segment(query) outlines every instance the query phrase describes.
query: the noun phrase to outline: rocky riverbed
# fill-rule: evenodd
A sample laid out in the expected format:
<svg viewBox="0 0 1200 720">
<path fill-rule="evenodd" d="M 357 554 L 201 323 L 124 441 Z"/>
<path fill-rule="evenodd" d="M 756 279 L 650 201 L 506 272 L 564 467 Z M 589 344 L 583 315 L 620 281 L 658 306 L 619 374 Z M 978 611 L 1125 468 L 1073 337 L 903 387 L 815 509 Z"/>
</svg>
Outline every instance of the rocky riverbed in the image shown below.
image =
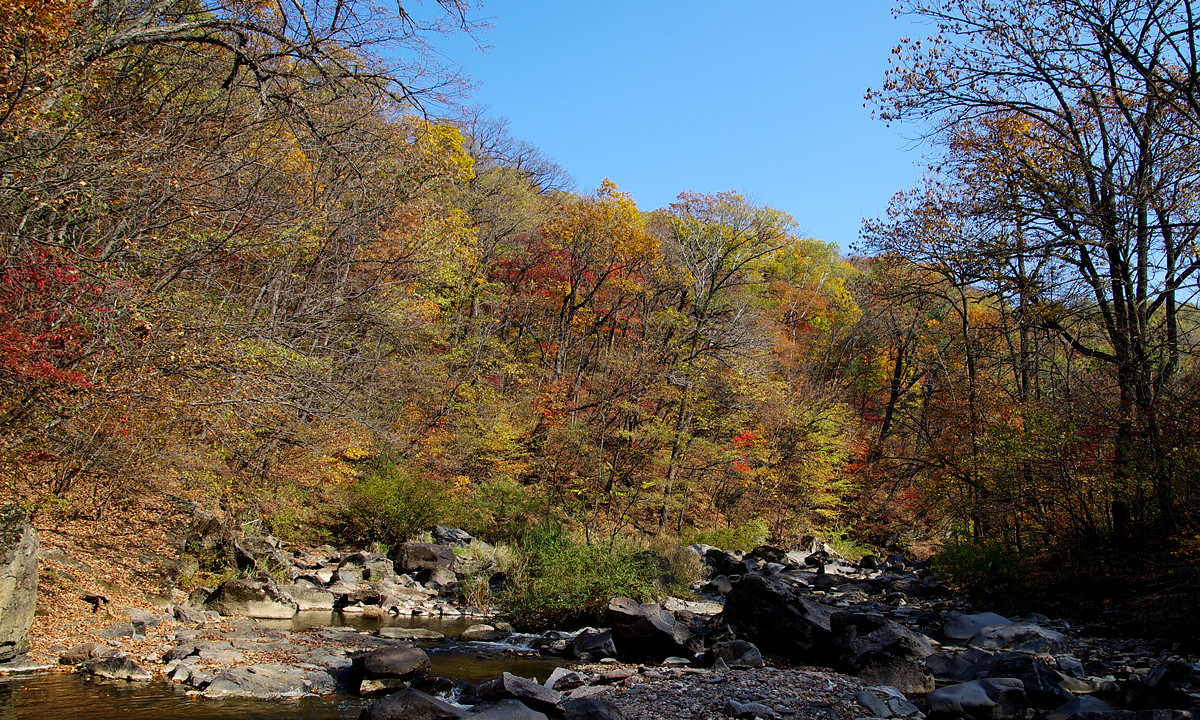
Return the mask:
<svg viewBox="0 0 1200 720">
<path fill-rule="evenodd" d="M 1153 720 L 1187 720 L 1200 703 L 1200 667 L 1169 641 L 1121 638 L 1108 626 L 1077 627 L 1041 616 L 1007 617 L 977 610 L 954 598 L 920 565 L 899 556 L 850 564 L 819 542 L 790 552 L 762 546 L 749 554 L 693 545 L 706 575 L 691 598 L 644 604 L 620 597 L 609 602 L 602 627 L 523 636 L 471 606 L 464 598 L 453 546 L 471 540 L 460 531 L 439 527 L 432 543 L 404 543 L 382 553 L 324 548 L 296 553 L 267 538 L 239 536 L 232 547 L 245 576 L 171 597 L 157 607 L 115 606 L 108 597 L 87 596 L 95 611 L 86 633 L 69 634 L 5 665 L 8 671 L 54 666 L 98 678 L 135 683 L 160 679 L 207 699 L 252 698 L 275 701 L 339 693 L 371 699 L 362 715 L 371 720 L 417 717 L 528 718 L 811 718 L 841 720 L 872 717 L 1129 720 L 1150 712 Z M 445 631 L 394 626 L 402 617 L 453 619 Z M 296 621 L 307 615 L 357 620 L 358 628 Z"/>
</svg>

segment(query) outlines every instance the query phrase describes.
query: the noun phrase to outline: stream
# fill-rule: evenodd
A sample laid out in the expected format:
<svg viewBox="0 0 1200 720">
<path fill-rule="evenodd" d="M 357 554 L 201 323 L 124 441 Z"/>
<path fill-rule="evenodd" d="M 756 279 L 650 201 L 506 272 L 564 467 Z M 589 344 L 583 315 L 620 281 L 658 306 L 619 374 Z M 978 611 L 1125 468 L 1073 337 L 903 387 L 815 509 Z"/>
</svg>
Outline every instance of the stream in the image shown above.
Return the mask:
<svg viewBox="0 0 1200 720">
<path fill-rule="evenodd" d="M 350 695 L 302 698 L 297 700 L 214 700 L 187 693 L 188 688 L 167 681 L 129 682 L 92 679 L 79 673 L 55 673 L 0 677 L 0 717 L 21 720 L 61 720 L 71 718 L 94 720 L 336 720 L 357 718 L 369 700 Z M 565 660 L 545 657 L 504 654 L 509 645 L 470 643 L 446 640 L 418 643 L 431 655 L 431 674 L 471 683 L 509 672 L 543 681 Z M 422 617 L 367 618 L 360 615 L 307 611 L 290 620 L 260 621 L 267 628 L 295 631 L 330 626 L 370 631 L 385 627 L 421 627 L 454 636 L 474 622 L 458 618 Z"/>
</svg>

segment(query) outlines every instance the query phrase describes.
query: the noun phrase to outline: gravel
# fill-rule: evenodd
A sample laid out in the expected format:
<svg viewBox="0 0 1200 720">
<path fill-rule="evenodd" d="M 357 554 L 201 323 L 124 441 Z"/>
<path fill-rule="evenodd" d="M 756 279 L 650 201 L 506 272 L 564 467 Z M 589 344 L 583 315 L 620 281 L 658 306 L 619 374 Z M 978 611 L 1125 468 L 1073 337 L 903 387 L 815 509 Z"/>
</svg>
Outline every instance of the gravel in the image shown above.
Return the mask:
<svg viewBox="0 0 1200 720">
<path fill-rule="evenodd" d="M 758 703 L 768 706 L 783 720 L 853 720 L 870 716 L 870 712 L 856 702 L 853 697 L 864 688 L 863 684 L 854 678 L 819 668 L 766 668 L 720 671 L 685 668 L 665 668 L 605 665 L 591 665 L 577 669 L 594 676 L 611 674 L 624 667 L 636 670 L 630 676 L 612 685 L 579 689 L 586 693 L 608 698 L 631 720 L 726 720 L 730 717 L 725 711 L 730 700 L 740 703 Z"/>
</svg>

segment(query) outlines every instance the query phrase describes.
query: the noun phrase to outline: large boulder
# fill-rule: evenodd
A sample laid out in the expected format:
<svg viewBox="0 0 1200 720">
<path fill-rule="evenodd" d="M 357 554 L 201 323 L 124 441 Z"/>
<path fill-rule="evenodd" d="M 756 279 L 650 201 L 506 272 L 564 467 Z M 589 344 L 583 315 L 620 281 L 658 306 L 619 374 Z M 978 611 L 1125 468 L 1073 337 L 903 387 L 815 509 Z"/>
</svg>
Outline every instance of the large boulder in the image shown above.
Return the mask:
<svg viewBox="0 0 1200 720">
<path fill-rule="evenodd" d="M 691 632 L 685 624 L 677 621 L 673 615 L 656 603 L 643 604 L 629 598 L 613 598 L 604 610 L 605 621 L 611 626 L 616 647 L 621 657 L 640 660 L 661 660 L 667 657 L 692 654 L 686 644 L 691 639 Z"/>
<path fill-rule="evenodd" d="M 360 695 L 368 695 L 405 688 L 413 681 L 423 677 L 429 672 L 431 665 L 430 657 L 420 648 L 405 646 L 378 648 L 355 658 L 353 666 L 360 680 L 358 689 Z"/>
<path fill-rule="evenodd" d="M 1061 675 L 1044 661 L 1030 654 L 1019 652 L 1004 652 L 993 657 L 988 673 L 989 678 L 1014 678 L 1022 681 L 1028 703 L 1035 708 L 1050 710 L 1058 707 L 1071 699 L 1071 694 L 1059 686 Z"/>
<path fill-rule="evenodd" d="M 710 548 L 703 554 L 703 561 L 710 570 L 711 576 L 724 575 L 741 575 L 747 572 L 747 567 L 744 561 L 727 552 L 714 548 Z"/>
<path fill-rule="evenodd" d="M 831 609 L 804 596 L 803 585 L 791 583 L 785 574 L 772 576 L 748 575 L 737 584 L 727 598 L 723 618 L 738 636 L 756 644 L 763 652 L 801 663 L 826 664 L 834 658 L 830 622 Z"/>
<path fill-rule="evenodd" d="M 992 661 L 993 653 L 974 648 L 969 648 L 964 650 L 936 653 L 925 658 L 925 664 L 938 680 L 957 682 L 965 682 L 986 677 Z"/>
<path fill-rule="evenodd" d="M 831 617 L 831 629 L 835 637 L 835 643 L 842 651 L 841 664 L 869 684 L 893 687 L 906 694 L 925 694 L 935 688 L 935 678 L 925 665 L 924 660 L 935 652 L 926 638 L 904 626 L 876 614 L 840 612 Z"/>
<path fill-rule="evenodd" d="M 290 558 L 279 549 L 279 541 L 271 536 L 265 537 L 245 535 L 232 541 L 235 557 L 239 570 L 275 576 L 288 575 L 294 576 L 295 571 Z"/>
<path fill-rule="evenodd" d="M 928 717 L 932 720 L 957 720 L 964 717 L 973 720 L 1009 720 L 1023 716 L 1025 706 L 1025 692 L 1020 680 L 1008 678 L 988 678 L 936 689 L 927 696 L 929 707 Z"/>
<path fill-rule="evenodd" d="M 407 542 L 396 545 L 390 552 L 388 557 L 392 562 L 396 572 L 410 573 L 441 568 L 452 568 L 456 561 L 456 557 L 451 547 L 429 543 Z"/>
<path fill-rule="evenodd" d="M 205 601 L 204 608 L 218 612 L 222 615 L 270 619 L 288 619 L 295 616 L 298 611 L 298 604 L 290 597 L 281 591 L 273 581 L 265 580 L 234 579 L 221 584 Z"/>
<path fill-rule="evenodd" d="M 1015 623 L 1010 625 L 986 627 L 968 640 L 968 646 L 989 650 L 1016 651 L 1042 655 L 1064 655 L 1070 653 L 1068 641 L 1062 633 L 1045 628 L 1033 623 Z"/>
<path fill-rule="evenodd" d="M 0 662 L 8 661 L 28 650 L 28 635 L 33 621 L 37 595 L 37 568 L 38 536 L 36 530 L 29 525 L 27 514 L 18 506 L 14 504 L 0 508 Z"/>
<path fill-rule="evenodd" d="M 995 613 L 990 612 L 966 614 L 955 611 L 950 613 L 946 617 L 943 628 L 943 634 L 946 639 L 953 641 L 964 641 L 968 640 L 985 629 L 991 627 L 1013 625 L 1012 621 L 1005 617 Z"/>
<path fill-rule="evenodd" d="M 587 662 L 592 662 L 607 658 L 616 658 L 617 650 L 611 630 L 597 631 L 590 630 L 579 633 L 571 643 L 570 651 L 573 658 Z"/>
<path fill-rule="evenodd" d="M 329 611 L 334 609 L 335 597 L 332 593 L 322 589 L 316 588 L 306 583 L 299 582 L 282 586 L 279 588 L 296 602 L 299 611 Z"/>
<path fill-rule="evenodd" d="M 449 718 L 462 718 L 468 714 L 464 709 L 456 707 L 437 698 L 415 689 L 407 689 L 386 696 L 368 706 L 360 716 L 360 720 L 445 720 Z"/>
<path fill-rule="evenodd" d="M 297 698 L 309 695 L 332 694 L 336 688 L 335 680 L 326 672 L 278 664 L 266 664 L 226 669 L 215 675 L 202 694 L 209 698 L 237 698 L 282 699 Z"/>
<path fill-rule="evenodd" d="M 558 715 L 560 706 L 564 699 L 561 693 L 545 687 L 533 680 L 504 672 L 499 677 L 479 683 L 475 688 L 475 693 L 481 700 L 494 701 L 514 699 L 537 711 Z"/>
</svg>

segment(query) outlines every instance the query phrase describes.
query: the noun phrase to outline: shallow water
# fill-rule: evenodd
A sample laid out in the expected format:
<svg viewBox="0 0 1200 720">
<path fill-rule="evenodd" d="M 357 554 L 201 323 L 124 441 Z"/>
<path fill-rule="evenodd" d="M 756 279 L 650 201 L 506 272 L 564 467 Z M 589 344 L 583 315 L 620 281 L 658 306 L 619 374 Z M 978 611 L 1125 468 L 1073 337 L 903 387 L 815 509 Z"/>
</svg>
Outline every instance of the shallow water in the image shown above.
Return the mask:
<svg viewBox="0 0 1200 720">
<path fill-rule="evenodd" d="M 369 700 L 346 695 L 292 700 L 214 700 L 187 694 L 185 687 L 165 682 L 137 683 L 91 679 L 75 673 L 56 673 L 27 676 L 0 677 L 0 719 L 29 720 L 336 720 L 357 718 Z M 430 654 L 432 674 L 470 683 L 494 677 L 505 671 L 543 681 L 565 661 L 552 658 L 514 654 L 502 644 L 439 642 L 421 643 Z M 448 636 L 456 635 L 479 620 L 459 618 L 421 617 L 368 618 L 358 614 L 306 612 L 291 620 L 261 621 L 263 626 L 283 630 L 303 630 L 314 627 L 339 626 L 369 631 L 384 627 L 419 627 L 438 631 Z"/>
<path fill-rule="evenodd" d="M 241 720 L 331 720 L 358 717 L 366 701 L 348 696 L 339 696 L 278 701 L 242 700 L 214 700 L 187 695 L 182 687 L 163 682 L 131 683 L 116 681 L 93 681 L 71 672 L 20 677 L 0 678 L 0 718 L 19 720 Z"/>
</svg>

